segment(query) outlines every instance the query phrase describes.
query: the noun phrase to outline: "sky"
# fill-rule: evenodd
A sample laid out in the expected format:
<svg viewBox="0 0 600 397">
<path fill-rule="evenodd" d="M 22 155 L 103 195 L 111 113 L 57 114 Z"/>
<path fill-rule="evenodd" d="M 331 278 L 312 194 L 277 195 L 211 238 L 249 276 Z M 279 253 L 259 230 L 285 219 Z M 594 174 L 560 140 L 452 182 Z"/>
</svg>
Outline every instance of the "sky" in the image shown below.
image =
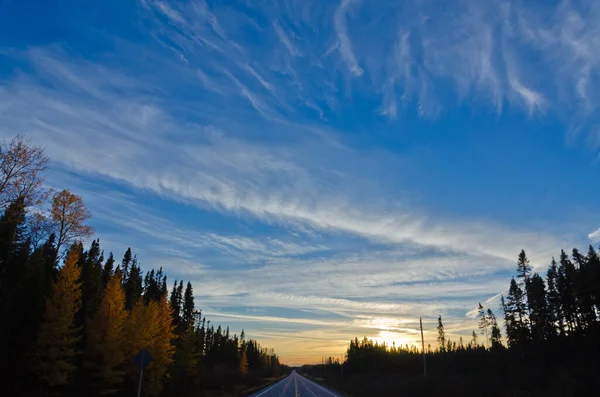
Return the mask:
<svg viewBox="0 0 600 397">
<path fill-rule="evenodd" d="M 587 1 L 416 1 L 302 0 L 256 1 L 0 0 L 0 135 L 7 138 L 21 133 L 45 148 L 52 161 L 47 176 L 48 185 L 80 194 L 94 215 L 91 221 L 103 248 L 120 259 L 130 245 L 144 269 L 163 267 L 171 279 L 192 280 L 196 305 L 210 319 L 274 348 L 285 364 L 316 363 L 324 356 L 342 356 L 351 338 L 365 336 L 395 344 L 417 343 L 419 318 L 423 318 L 426 342 L 435 345 L 437 318 L 441 314 L 450 339 L 467 338 L 477 326 L 474 310 L 480 302 L 500 316 L 499 299 L 515 271 L 518 252 L 525 249 L 536 271 L 543 272 L 560 250 L 600 244 L 600 163 L 600 2 Z"/>
</svg>

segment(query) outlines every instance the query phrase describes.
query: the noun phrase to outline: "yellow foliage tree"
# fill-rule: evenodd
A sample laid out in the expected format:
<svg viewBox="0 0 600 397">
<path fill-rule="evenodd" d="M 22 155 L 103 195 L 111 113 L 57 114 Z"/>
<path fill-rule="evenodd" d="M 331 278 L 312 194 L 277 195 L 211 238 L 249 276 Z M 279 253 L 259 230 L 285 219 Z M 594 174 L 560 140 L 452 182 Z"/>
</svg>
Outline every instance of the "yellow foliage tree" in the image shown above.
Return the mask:
<svg viewBox="0 0 600 397">
<path fill-rule="evenodd" d="M 59 271 L 56 279 L 53 283 L 50 294 L 46 301 L 44 314 L 36 342 L 29 353 L 31 371 L 37 376 L 41 383 L 42 387 L 52 389 L 68 384 L 70 374 L 75 370 L 72 360 L 77 353 L 76 346 L 80 339 L 79 331 L 73 324 L 75 314 L 81 307 L 82 290 L 80 280 L 80 269 L 77 265 L 81 252 L 78 245 L 73 245 L 66 257 L 63 266 Z"/>
<path fill-rule="evenodd" d="M 148 349 L 153 356 L 154 360 L 149 367 L 148 376 L 148 396 L 154 396 L 159 395 L 162 390 L 163 385 L 166 381 L 168 377 L 168 371 L 173 361 L 173 357 L 175 349 L 173 342 L 175 337 L 174 330 L 172 323 L 173 316 L 171 307 L 165 294 L 159 302 L 151 302 L 147 308 L 154 307 L 157 313 L 157 332 L 153 336 L 152 342 Z"/>
<path fill-rule="evenodd" d="M 54 195 L 52 202 L 51 213 L 51 217 L 57 239 L 56 248 L 59 253 L 62 247 L 75 240 L 81 239 L 91 236 L 94 228 L 84 223 L 91 218 L 91 213 L 85 206 L 81 197 L 74 194 L 67 190 L 62 190 Z"/>
<path fill-rule="evenodd" d="M 245 350 L 242 350 L 242 354 L 240 360 L 240 373 L 242 377 L 245 377 L 248 371 L 248 362 L 246 352 Z"/>
<path fill-rule="evenodd" d="M 125 337 L 125 347 L 124 351 L 129 363 L 126 368 L 126 374 L 131 383 L 136 381 L 139 373 L 131 360 L 138 352 L 144 348 L 149 349 L 153 337 L 157 332 L 157 312 L 156 307 L 145 306 L 143 300 L 139 299 L 134 305 L 125 323 L 124 329 Z"/>
<path fill-rule="evenodd" d="M 167 378 L 169 368 L 172 362 L 175 348 L 173 344 L 174 334 L 174 328 L 172 324 L 172 311 L 165 295 L 159 302 L 151 301 L 146 306 L 141 299 L 135 304 L 125 324 L 125 351 L 127 357 L 132 357 L 145 347 L 152 355 L 153 360 L 144 372 L 142 389 L 145 396 L 155 396 L 159 395 Z M 130 381 L 135 381 L 139 375 L 138 369 L 129 364 L 127 373 Z"/>
<path fill-rule="evenodd" d="M 119 272 L 110 278 L 106 288 L 98 310 L 90 324 L 86 349 L 93 382 L 90 386 L 97 393 L 101 395 L 111 394 L 119 391 L 124 378 L 123 365 L 127 357 L 125 353 L 125 326 L 128 316 L 125 307 L 125 296 L 121 284 L 121 277 Z"/>
</svg>

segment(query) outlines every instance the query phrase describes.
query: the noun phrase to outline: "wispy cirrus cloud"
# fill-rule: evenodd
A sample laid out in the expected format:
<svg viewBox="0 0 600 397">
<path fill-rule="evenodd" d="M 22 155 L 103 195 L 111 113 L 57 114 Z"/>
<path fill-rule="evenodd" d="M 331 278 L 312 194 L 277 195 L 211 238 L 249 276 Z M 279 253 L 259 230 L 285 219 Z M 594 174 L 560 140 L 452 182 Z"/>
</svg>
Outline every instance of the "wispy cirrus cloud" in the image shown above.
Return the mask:
<svg viewBox="0 0 600 397">
<path fill-rule="evenodd" d="M 352 49 L 352 44 L 350 39 L 346 22 L 346 15 L 348 7 L 357 0 L 342 0 L 334 15 L 334 24 L 338 41 L 337 46 L 342 58 L 347 62 L 349 70 L 356 76 L 360 77 L 363 73 L 363 69 L 358 64 Z"/>
<path fill-rule="evenodd" d="M 469 112 L 494 116 L 494 122 L 483 124 L 477 134 L 503 144 L 503 138 L 524 142 L 531 124 L 497 132 L 495 122 L 516 113 L 529 121 L 557 117 L 555 129 L 572 137 L 586 132 L 590 144 L 596 144 L 589 126 L 598 112 L 598 29 L 593 22 L 599 6 L 565 2 L 542 10 L 512 1 L 480 2 L 461 0 L 447 10 L 430 1 L 398 3 L 343 0 L 339 3 L 289 2 L 272 7 L 256 2 L 239 9 L 220 3 L 198 1 L 170 2 L 145 0 L 130 18 L 136 37 L 110 37 L 110 49 L 88 53 L 68 43 L 0 49 L 0 56 L 16 64 L 0 84 L 0 132 L 6 136 L 23 133 L 45 146 L 54 163 L 51 180 L 81 192 L 96 215 L 103 244 L 116 253 L 132 243 L 144 266 L 163 266 L 173 277 L 193 280 L 198 305 L 218 321 L 230 322 L 276 341 L 283 354 L 309 360 L 289 341 L 319 335 L 311 349 L 327 352 L 327 342 L 341 353 L 348 338 L 361 335 L 410 342 L 415 319 L 422 316 L 434 330 L 437 315 L 442 314 L 453 339 L 472 330 L 471 309 L 480 301 L 495 309 L 497 294 L 504 289 L 519 249 L 526 249 L 536 269 L 543 269 L 556 250 L 580 242 L 560 220 L 536 224 L 523 209 L 521 219 L 507 218 L 506 206 L 517 212 L 521 193 L 547 199 L 529 190 L 530 181 L 515 183 L 492 166 L 482 167 L 471 158 L 482 146 L 470 146 L 464 126 L 448 115 Z M 448 184 L 434 201 L 421 201 L 422 188 L 437 183 L 426 163 L 453 150 L 468 169 L 459 175 L 445 174 Z M 492 186 L 473 187 L 475 174 L 488 172 L 493 183 L 515 193 L 503 203 L 487 199 L 481 192 Z M 478 208 L 450 215 L 443 204 L 467 188 Z M 499 147 L 495 166 L 509 163 L 514 159 Z M 411 125 L 413 114 L 427 121 Z M 111 31 L 108 23 L 97 31 Z M 587 237 L 598 240 L 597 230 Z M 249 314 L 239 308 L 263 312 Z M 447 161 L 442 168 L 457 166 Z M 425 334 L 434 343 L 436 335 Z"/>
</svg>

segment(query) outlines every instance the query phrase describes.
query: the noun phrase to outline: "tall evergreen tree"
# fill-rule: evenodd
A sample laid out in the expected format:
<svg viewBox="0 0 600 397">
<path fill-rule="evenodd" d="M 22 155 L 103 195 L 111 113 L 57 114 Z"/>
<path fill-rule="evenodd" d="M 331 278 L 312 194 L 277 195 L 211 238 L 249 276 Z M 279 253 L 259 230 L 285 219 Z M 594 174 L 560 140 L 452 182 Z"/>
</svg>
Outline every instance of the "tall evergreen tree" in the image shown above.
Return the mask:
<svg viewBox="0 0 600 397">
<path fill-rule="evenodd" d="M 503 306 L 505 313 L 505 318 L 507 321 L 507 334 L 509 345 L 522 344 L 528 340 L 529 334 L 529 327 L 526 315 L 526 306 L 523 291 L 513 278 L 510 283 L 508 294 L 503 304 Z"/>
<path fill-rule="evenodd" d="M 114 273 L 114 265 L 115 261 L 112 253 L 111 251 L 108 258 L 104 264 L 102 272 L 102 279 L 104 287 L 106 287 L 109 281 L 112 277 Z M 121 274 L 120 272 L 119 270 L 119 274 Z"/>
<path fill-rule="evenodd" d="M 552 322 L 552 317 L 547 302 L 547 297 L 544 280 L 535 272 L 527 284 L 527 294 L 529 298 L 530 318 L 532 338 L 536 340 L 545 340 L 551 337 L 554 332 L 554 328 Z"/>
<path fill-rule="evenodd" d="M 560 260 L 559 261 L 557 285 L 561 304 L 561 308 L 564 315 L 566 325 L 569 331 L 572 332 L 579 328 L 579 322 L 577 310 L 577 303 L 575 297 L 575 290 L 574 286 L 575 276 L 575 267 L 564 250 L 561 250 Z"/>
<path fill-rule="evenodd" d="M 128 310 L 131 310 L 139 298 L 142 297 L 143 290 L 142 279 L 142 274 L 141 269 L 137 263 L 137 258 L 134 257 L 129 263 L 125 262 L 123 265 L 127 264 L 128 271 L 128 275 L 125 281 L 124 288 L 126 300 L 126 306 Z M 131 254 L 130 250 L 128 249 L 129 254 Z M 128 255 L 126 252 L 126 257 Z"/>
<path fill-rule="evenodd" d="M 598 254 L 591 244 L 588 249 L 587 260 L 588 266 L 589 288 L 589 292 L 593 301 L 595 306 L 596 312 L 600 312 L 600 258 Z"/>
<path fill-rule="evenodd" d="M 530 265 L 530 262 L 526 255 L 525 251 L 522 249 L 518 256 L 517 267 L 517 278 L 521 280 L 521 289 L 525 284 L 526 280 L 530 277 L 532 269 Z"/>
<path fill-rule="evenodd" d="M 478 343 L 477 336 L 476 332 L 473 330 L 472 334 L 471 347 L 474 349 L 478 347 Z"/>
<path fill-rule="evenodd" d="M 188 282 L 185 289 L 183 305 L 183 309 L 182 322 L 185 326 L 186 330 L 194 325 L 194 299 L 192 286 L 190 282 Z"/>
<path fill-rule="evenodd" d="M 574 289 L 575 299 L 577 303 L 580 316 L 580 320 L 582 328 L 589 329 L 596 323 L 596 314 L 594 306 L 594 300 L 591 292 L 593 289 L 593 274 L 591 265 L 588 261 L 587 257 L 581 254 L 577 248 L 573 248 L 572 254 L 573 261 L 576 266 L 574 284 Z"/>
<path fill-rule="evenodd" d="M 494 351 L 502 348 L 501 336 L 501 332 L 497 322 L 496 316 L 494 314 L 491 309 L 488 308 L 487 313 L 488 320 L 491 327 L 491 338 L 490 336 L 491 343 L 491 347 Z"/>
<path fill-rule="evenodd" d="M 10 290 L 14 288 L 18 282 L 20 268 L 14 259 L 20 256 L 18 252 L 22 252 L 25 239 L 24 233 L 25 225 L 25 205 L 24 198 L 20 197 L 9 205 L 0 219 L 0 304 Z"/>
<path fill-rule="evenodd" d="M 490 319 L 489 319 L 485 310 L 483 306 L 479 302 L 478 306 L 479 314 L 479 321 L 478 326 L 481 331 L 481 332 L 485 337 L 485 346 L 487 349 L 488 345 L 488 328 L 490 325 Z"/>
<path fill-rule="evenodd" d="M 172 291 L 170 297 L 170 304 L 173 315 L 173 325 L 177 328 L 175 329 L 180 329 L 181 318 L 182 308 L 182 302 L 183 298 L 182 294 L 183 282 L 179 283 L 180 287 L 178 287 L 178 283 L 176 279 L 174 282 Z"/>
<path fill-rule="evenodd" d="M 30 357 L 30 369 L 38 378 L 44 390 L 50 389 L 54 390 L 59 387 L 66 385 L 75 368 L 72 361 L 77 353 L 76 347 L 80 338 L 80 334 L 74 324 L 75 313 L 81 308 L 82 287 L 79 280 L 81 272 L 77 264 L 80 254 L 80 246 L 74 245 L 68 252 L 63 266 L 60 270 L 56 279 L 52 286 L 51 292 L 46 302 L 44 316 L 36 343 L 32 346 Z"/>
<path fill-rule="evenodd" d="M 554 258 L 552 258 L 551 264 L 547 272 L 547 294 L 548 310 L 551 324 L 562 336 L 564 332 L 564 316 L 562 310 L 560 294 L 558 287 L 559 283 L 559 274 L 557 264 Z"/>
<path fill-rule="evenodd" d="M 130 267 L 132 263 L 132 258 L 133 260 L 132 253 L 130 246 L 126 251 L 122 260 L 121 265 L 121 270 L 123 279 L 123 283 L 124 287 L 130 277 Z"/>
<path fill-rule="evenodd" d="M 88 321 L 92 318 L 99 306 L 102 296 L 103 287 L 102 276 L 103 268 L 99 240 L 93 240 L 89 249 L 81 255 L 79 263 L 81 267 L 82 291 L 82 310 L 79 316 L 80 326 L 86 326 Z"/>
<path fill-rule="evenodd" d="M 444 351 L 445 349 L 445 344 L 446 340 L 444 328 L 441 315 L 439 315 L 438 320 L 438 325 L 437 327 L 438 335 L 437 339 L 440 351 Z"/>
</svg>

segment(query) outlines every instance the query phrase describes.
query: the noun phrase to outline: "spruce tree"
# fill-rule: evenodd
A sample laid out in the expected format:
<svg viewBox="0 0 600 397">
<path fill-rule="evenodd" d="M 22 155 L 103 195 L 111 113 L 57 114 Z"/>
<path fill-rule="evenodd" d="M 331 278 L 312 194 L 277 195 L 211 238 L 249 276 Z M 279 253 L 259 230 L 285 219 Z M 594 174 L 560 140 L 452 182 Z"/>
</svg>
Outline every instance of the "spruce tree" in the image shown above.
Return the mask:
<svg viewBox="0 0 600 397">
<path fill-rule="evenodd" d="M 586 256 L 582 255 L 577 248 L 573 248 L 572 253 L 573 262 L 576 265 L 574 281 L 574 292 L 580 315 L 581 323 L 582 328 L 588 329 L 592 328 L 596 321 L 596 314 L 594 306 L 594 300 L 591 292 L 593 289 L 593 279 L 592 268 Z"/>
<path fill-rule="evenodd" d="M 487 313 L 488 320 L 491 327 L 491 338 L 490 336 L 491 343 L 491 347 L 494 351 L 502 348 L 501 337 L 501 331 L 498 325 L 496 317 L 492 311 L 492 310 L 488 308 Z"/>
<path fill-rule="evenodd" d="M 490 325 L 490 320 L 487 315 L 483 306 L 482 306 L 480 302 L 478 306 L 480 320 L 479 321 L 478 326 L 481 331 L 481 332 L 485 337 L 485 346 L 487 349 L 488 345 L 488 328 Z"/>
<path fill-rule="evenodd" d="M 544 281 L 536 272 L 527 283 L 527 294 L 529 297 L 530 319 L 532 335 L 532 338 L 536 340 L 545 340 L 552 336 L 553 330 L 551 315 L 547 303 L 548 301 Z"/>
<path fill-rule="evenodd" d="M 438 324 L 437 329 L 438 333 L 437 342 L 438 340 L 439 349 L 442 353 L 445 349 L 445 343 L 446 339 L 445 337 L 444 326 L 442 322 L 442 318 L 439 314 L 438 320 Z"/>
<path fill-rule="evenodd" d="M 590 290 L 589 291 L 595 306 L 596 312 L 600 312 L 600 258 L 598 254 L 592 245 L 589 245 L 587 257 Z"/>
<path fill-rule="evenodd" d="M 557 329 L 560 335 L 563 335 L 564 331 L 564 315 L 562 310 L 560 294 L 558 289 L 559 281 L 558 283 L 559 276 L 557 264 L 554 258 L 552 258 L 551 265 L 547 272 L 547 294 L 548 310 L 550 318 L 549 321 L 552 326 Z"/>
<path fill-rule="evenodd" d="M 112 251 L 104 264 L 102 272 L 102 279 L 104 287 L 106 287 L 109 281 L 112 277 L 114 273 L 114 264 L 115 262 Z"/>
<path fill-rule="evenodd" d="M 478 347 L 477 336 L 476 332 L 473 329 L 472 334 L 471 346 L 474 350 L 475 349 Z"/>
<path fill-rule="evenodd" d="M 173 325 L 179 330 L 179 325 L 181 321 L 182 304 L 182 300 L 181 289 L 178 288 L 178 283 L 176 279 L 174 282 L 172 291 L 170 297 L 170 304 L 173 315 Z"/>
<path fill-rule="evenodd" d="M 122 276 L 123 280 L 124 287 L 127 281 L 130 277 L 130 266 L 132 262 L 132 252 L 130 246 L 126 251 L 122 260 L 121 267 Z"/>
<path fill-rule="evenodd" d="M 141 268 L 137 265 L 137 258 L 134 257 L 127 265 L 128 269 L 128 275 L 125 281 L 124 287 L 126 300 L 126 306 L 128 310 L 131 310 L 137 301 L 142 295 L 143 292 Z M 131 253 L 128 248 L 129 256 Z M 128 256 L 127 252 L 125 256 Z"/>
<path fill-rule="evenodd" d="M 529 327 L 526 314 L 526 306 L 523 291 L 513 278 L 510 283 L 509 291 L 504 304 L 505 314 L 508 314 L 507 318 L 511 325 L 507 322 L 507 335 L 509 339 L 509 344 L 521 343 L 522 344 L 528 340 L 529 331 Z"/>
<path fill-rule="evenodd" d="M 79 319 L 79 324 L 85 327 L 97 310 L 102 298 L 103 285 L 102 278 L 102 261 L 99 240 L 93 240 L 89 250 L 81 255 L 80 261 L 82 284 L 82 310 L 78 317 Z"/>
<path fill-rule="evenodd" d="M 572 332 L 579 328 L 579 322 L 577 310 L 577 303 L 575 297 L 574 285 L 575 275 L 575 267 L 563 249 L 561 253 L 559 262 L 557 286 L 560 298 L 560 303 L 561 309 L 564 314 L 566 325 L 569 331 Z"/>
<path fill-rule="evenodd" d="M 524 250 L 521 250 L 518 256 L 517 267 L 517 277 L 521 282 L 521 287 L 522 289 L 526 281 L 530 276 L 532 270 L 529 259 L 528 259 Z"/>
<path fill-rule="evenodd" d="M 183 310 L 182 323 L 185 325 L 186 329 L 194 325 L 194 299 L 192 286 L 190 282 L 188 282 L 185 290 L 183 304 Z"/>
<path fill-rule="evenodd" d="M 25 224 L 25 206 L 24 199 L 21 197 L 9 205 L 0 219 L 0 304 L 6 299 L 8 294 L 18 283 L 19 273 L 21 269 L 15 261 L 18 254 L 25 247 L 20 247 L 25 240 L 24 232 Z"/>
</svg>

